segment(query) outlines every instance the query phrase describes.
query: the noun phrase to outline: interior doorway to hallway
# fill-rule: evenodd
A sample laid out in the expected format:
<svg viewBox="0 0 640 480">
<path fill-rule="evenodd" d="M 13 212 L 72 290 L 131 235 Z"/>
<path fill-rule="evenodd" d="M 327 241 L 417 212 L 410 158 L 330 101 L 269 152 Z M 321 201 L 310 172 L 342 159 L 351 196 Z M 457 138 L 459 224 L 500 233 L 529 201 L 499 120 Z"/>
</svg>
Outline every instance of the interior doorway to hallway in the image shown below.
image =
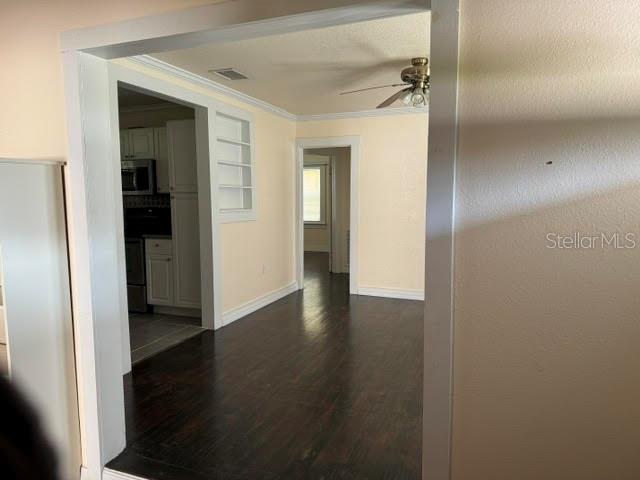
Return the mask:
<svg viewBox="0 0 640 480">
<path fill-rule="evenodd" d="M 316 269 L 323 265 L 322 270 L 329 273 L 346 275 L 349 294 L 358 294 L 358 181 L 360 146 L 360 138 L 356 136 L 335 137 L 299 138 L 296 142 L 297 185 L 296 194 L 296 277 L 299 290 L 305 288 L 307 270 L 305 264 L 308 258 L 313 257 Z"/>
<path fill-rule="evenodd" d="M 304 226 L 304 248 L 305 258 L 313 257 L 315 266 L 336 274 L 349 274 L 350 258 L 350 183 L 351 151 L 350 147 L 329 148 L 305 149 L 303 154 L 302 203 L 302 211 Z"/>
</svg>

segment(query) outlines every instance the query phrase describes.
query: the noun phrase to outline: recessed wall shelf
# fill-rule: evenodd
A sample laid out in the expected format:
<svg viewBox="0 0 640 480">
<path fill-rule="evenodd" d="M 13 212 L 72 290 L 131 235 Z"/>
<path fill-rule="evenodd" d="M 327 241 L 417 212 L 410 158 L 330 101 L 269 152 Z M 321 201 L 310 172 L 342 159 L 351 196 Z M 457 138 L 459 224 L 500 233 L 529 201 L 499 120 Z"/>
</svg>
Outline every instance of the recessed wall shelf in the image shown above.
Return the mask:
<svg viewBox="0 0 640 480">
<path fill-rule="evenodd" d="M 221 214 L 220 218 L 222 222 L 231 222 L 255 220 L 255 191 L 253 129 L 252 118 L 248 113 L 238 110 L 227 110 L 221 109 L 216 112 L 216 147 L 215 156 L 217 160 L 218 182 L 218 203 Z"/>
<path fill-rule="evenodd" d="M 240 167 L 251 168 L 252 166 L 251 164 L 247 164 L 236 162 L 217 160 L 217 164 L 235 167 Z"/>
<path fill-rule="evenodd" d="M 229 143 L 237 145 L 246 146 L 250 146 L 250 143 L 246 142 L 218 136 L 217 140 L 221 142 Z"/>
</svg>

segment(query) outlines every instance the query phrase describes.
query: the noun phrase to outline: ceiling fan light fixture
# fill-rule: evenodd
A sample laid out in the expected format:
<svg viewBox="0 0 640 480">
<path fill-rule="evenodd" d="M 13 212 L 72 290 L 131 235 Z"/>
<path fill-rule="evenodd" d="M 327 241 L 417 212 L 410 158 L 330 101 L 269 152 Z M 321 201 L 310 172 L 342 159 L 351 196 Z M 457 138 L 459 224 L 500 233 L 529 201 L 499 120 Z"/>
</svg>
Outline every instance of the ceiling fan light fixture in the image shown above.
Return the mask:
<svg viewBox="0 0 640 480">
<path fill-rule="evenodd" d="M 412 100 L 413 92 L 410 90 L 409 90 L 401 97 L 401 101 L 405 106 L 409 106 L 412 105 Z"/>
<path fill-rule="evenodd" d="M 426 106 L 428 102 L 427 96 L 429 88 L 430 75 L 429 72 L 429 60 L 425 57 L 416 57 L 411 60 L 412 66 L 406 68 L 401 71 L 401 79 L 403 83 L 399 84 L 385 85 L 364 88 L 339 93 L 342 95 L 372 90 L 380 88 L 395 87 L 400 86 L 406 87 L 395 93 L 379 104 L 376 108 L 385 108 L 390 106 L 399 100 L 407 107 L 421 108 Z"/>
<path fill-rule="evenodd" d="M 411 103 L 414 107 L 421 107 L 426 105 L 426 93 L 422 87 L 416 87 L 411 93 L 410 99 Z"/>
</svg>

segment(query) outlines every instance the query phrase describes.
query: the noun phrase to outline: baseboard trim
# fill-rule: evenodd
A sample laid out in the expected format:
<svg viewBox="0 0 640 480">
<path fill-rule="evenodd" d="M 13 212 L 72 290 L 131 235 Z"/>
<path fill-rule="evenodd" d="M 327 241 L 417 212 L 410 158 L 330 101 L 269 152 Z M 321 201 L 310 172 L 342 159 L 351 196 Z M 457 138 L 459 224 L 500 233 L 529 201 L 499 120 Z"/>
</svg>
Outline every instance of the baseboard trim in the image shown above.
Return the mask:
<svg viewBox="0 0 640 480">
<path fill-rule="evenodd" d="M 200 309 L 189 308 L 168 306 L 163 306 L 157 305 L 153 307 L 154 314 L 155 313 L 196 318 L 202 318 L 202 313 Z"/>
<path fill-rule="evenodd" d="M 222 324 L 225 326 L 239 319 L 264 307 L 296 291 L 298 289 L 297 282 L 294 281 L 284 287 L 275 290 L 233 309 L 223 313 Z"/>
<path fill-rule="evenodd" d="M 420 290 L 411 290 L 393 289 L 373 287 L 358 287 L 358 295 L 374 296 L 388 298 L 392 298 L 424 301 L 424 291 Z"/>
<path fill-rule="evenodd" d="M 144 477 L 141 477 L 114 470 L 108 468 L 104 468 L 102 478 L 104 480 L 149 480 Z"/>
<path fill-rule="evenodd" d="M 319 252 L 328 253 L 329 249 L 325 246 L 305 246 L 304 249 L 305 252 Z"/>
</svg>

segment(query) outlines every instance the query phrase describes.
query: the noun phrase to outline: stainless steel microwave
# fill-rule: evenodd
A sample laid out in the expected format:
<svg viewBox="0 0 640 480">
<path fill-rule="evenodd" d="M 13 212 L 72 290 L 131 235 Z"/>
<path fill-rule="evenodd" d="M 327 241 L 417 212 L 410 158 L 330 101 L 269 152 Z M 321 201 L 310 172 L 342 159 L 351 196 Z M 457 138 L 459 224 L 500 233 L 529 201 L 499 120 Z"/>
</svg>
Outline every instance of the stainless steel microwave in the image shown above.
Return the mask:
<svg viewBox="0 0 640 480">
<path fill-rule="evenodd" d="M 129 160 L 121 162 L 121 169 L 122 189 L 123 195 L 151 195 L 155 193 L 155 178 L 154 165 L 155 161 L 151 159 L 146 159 L 142 160 Z"/>
</svg>

